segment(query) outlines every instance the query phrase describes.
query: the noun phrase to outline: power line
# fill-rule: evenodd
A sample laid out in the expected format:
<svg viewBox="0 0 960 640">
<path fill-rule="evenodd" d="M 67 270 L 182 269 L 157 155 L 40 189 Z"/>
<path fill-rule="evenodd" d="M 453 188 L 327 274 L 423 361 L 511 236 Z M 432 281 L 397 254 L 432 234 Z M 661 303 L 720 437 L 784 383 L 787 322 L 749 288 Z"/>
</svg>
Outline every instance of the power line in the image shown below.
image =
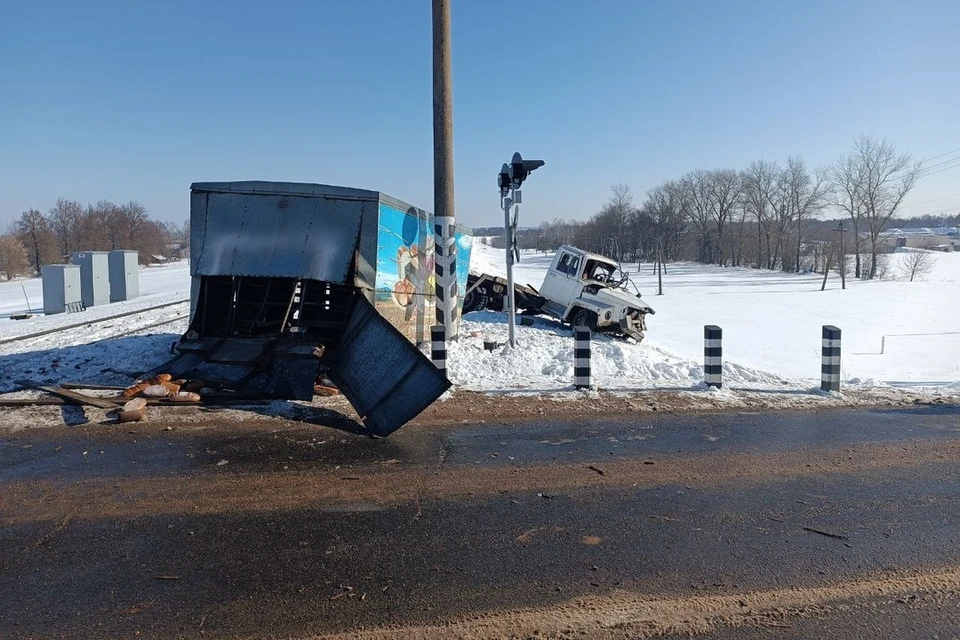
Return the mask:
<svg viewBox="0 0 960 640">
<path fill-rule="evenodd" d="M 952 154 L 958 151 L 960 151 L 960 147 L 957 148 L 952 150 L 932 157 L 923 159 L 921 162 L 924 162 L 942 157 L 948 155 Z"/>
<path fill-rule="evenodd" d="M 960 195 L 960 193 L 956 193 L 945 196 L 906 205 L 901 208 L 910 208 L 942 200 L 956 197 Z"/>
<path fill-rule="evenodd" d="M 957 158 L 954 163 L 936 170 L 935 171 L 923 172 L 917 177 L 923 178 L 940 173 L 953 169 L 960 167 L 960 158 Z"/>
<path fill-rule="evenodd" d="M 920 164 L 925 171 L 937 168 L 960 160 L 960 156 L 956 157 L 950 158 L 930 165 Z"/>
<path fill-rule="evenodd" d="M 921 170 L 917 177 L 919 178 L 928 175 L 932 175 L 931 169 L 935 169 L 956 161 L 960 161 L 960 156 L 945 159 L 931 165 L 926 165 L 927 162 L 955 154 L 960 151 L 960 147 L 928 158 L 921 159 L 919 162 Z M 891 175 L 898 175 L 910 171 L 914 168 L 915 164 L 913 164 L 892 172 Z M 945 168 L 953 168 L 951 166 Z"/>
</svg>

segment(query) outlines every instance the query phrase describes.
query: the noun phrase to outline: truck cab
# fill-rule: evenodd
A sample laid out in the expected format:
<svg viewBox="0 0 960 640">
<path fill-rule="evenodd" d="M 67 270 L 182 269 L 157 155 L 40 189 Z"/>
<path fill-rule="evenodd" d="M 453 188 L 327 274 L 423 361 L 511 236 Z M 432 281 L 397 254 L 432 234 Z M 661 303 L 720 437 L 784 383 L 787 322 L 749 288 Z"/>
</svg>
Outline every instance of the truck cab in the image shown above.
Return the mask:
<svg viewBox="0 0 960 640">
<path fill-rule="evenodd" d="M 645 315 L 655 313 L 651 307 L 641 300 L 639 292 L 633 293 L 627 290 L 629 279 L 616 262 L 602 255 L 590 253 L 568 245 L 563 245 L 558 250 L 546 275 L 539 293 L 545 299 L 541 311 L 575 326 L 586 326 L 593 330 L 624 334 L 640 341 L 644 338 Z"/>
</svg>

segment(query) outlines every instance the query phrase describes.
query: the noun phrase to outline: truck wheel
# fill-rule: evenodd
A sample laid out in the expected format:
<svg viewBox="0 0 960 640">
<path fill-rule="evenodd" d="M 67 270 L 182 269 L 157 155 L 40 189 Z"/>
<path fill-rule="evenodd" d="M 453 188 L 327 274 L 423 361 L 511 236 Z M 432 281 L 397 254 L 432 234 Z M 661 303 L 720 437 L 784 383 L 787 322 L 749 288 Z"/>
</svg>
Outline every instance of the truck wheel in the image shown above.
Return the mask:
<svg viewBox="0 0 960 640">
<path fill-rule="evenodd" d="M 595 313 L 586 309 L 579 308 L 571 316 L 571 327 L 584 326 L 595 332 L 597 325 L 597 317 Z"/>
<path fill-rule="evenodd" d="M 475 288 L 464 296 L 462 312 L 464 314 L 484 309 L 486 306 L 487 301 L 486 296 L 479 288 Z"/>
</svg>

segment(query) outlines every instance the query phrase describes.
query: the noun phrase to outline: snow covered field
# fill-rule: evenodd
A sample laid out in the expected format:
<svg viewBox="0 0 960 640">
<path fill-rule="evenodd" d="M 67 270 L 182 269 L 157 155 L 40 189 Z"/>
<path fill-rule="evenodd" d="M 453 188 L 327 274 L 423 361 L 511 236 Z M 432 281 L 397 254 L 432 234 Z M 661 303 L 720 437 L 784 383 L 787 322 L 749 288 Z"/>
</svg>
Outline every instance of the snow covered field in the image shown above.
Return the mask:
<svg viewBox="0 0 960 640">
<path fill-rule="evenodd" d="M 803 393 L 819 387 L 821 326 L 832 323 L 843 330 L 842 376 L 845 389 L 895 386 L 947 394 L 960 393 L 960 254 L 937 254 L 935 270 L 920 282 L 849 280 L 845 292 L 833 275 L 825 292 L 819 292 L 821 277 L 689 264 L 667 265 L 663 296 L 656 296 L 656 281 L 648 265 L 625 265 L 657 315 L 648 318 L 647 340 L 640 344 L 598 335 L 593 342 L 593 376 L 601 390 L 702 390 L 703 324 L 718 324 L 724 330 L 724 394 L 738 389 Z M 7 316 L 26 309 L 21 284 L 25 287 L 34 311 L 42 305 L 39 279 L 0 284 L 0 393 L 16 390 L 15 380 L 23 378 L 50 383 L 73 381 L 119 384 L 130 382 L 124 372 L 139 372 L 170 358 L 169 347 L 186 329 L 188 304 L 173 305 L 95 324 L 92 320 L 189 298 L 189 267 L 184 263 L 141 269 L 141 298 L 77 313 L 15 321 Z M 570 330 L 550 318 L 538 317 L 532 326 L 517 326 L 519 349 L 483 350 L 483 339 L 505 342 L 507 330 L 505 314 L 483 311 L 464 317 L 459 340 L 448 347 L 448 372 L 454 384 L 463 389 L 494 392 L 549 393 L 572 388 L 573 344 Z M 552 256 L 525 252 L 516 271 L 518 281 L 539 287 Z M 477 244 L 474 248 L 472 269 L 483 272 L 503 272 L 504 251 Z M 6 339 L 79 323 L 83 326 L 25 340 L 3 343 Z"/>
<path fill-rule="evenodd" d="M 130 377 L 121 372 L 139 372 L 170 358 L 169 347 L 186 329 L 189 311 L 190 281 L 188 262 L 140 269 L 140 296 L 132 300 L 94 307 L 82 312 L 42 316 L 42 282 L 39 278 L 0 283 L 0 394 L 19 388 L 15 381 L 25 379 L 52 384 L 68 381 L 77 381 L 106 384 L 129 384 Z M 23 289 L 29 298 L 31 311 L 37 315 L 27 320 L 12 320 L 8 316 L 28 310 Z M 68 326 L 72 328 L 36 337 L 7 342 L 24 336 Z M 102 322 L 95 321 L 140 310 L 124 317 Z"/>
<path fill-rule="evenodd" d="M 675 387 L 688 389 L 702 381 L 703 325 L 716 324 L 723 328 L 724 382 L 729 386 L 753 389 L 808 389 L 819 385 L 821 331 L 824 324 L 837 325 L 843 332 L 842 377 L 845 385 L 960 388 L 960 254 L 936 254 L 935 269 L 921 281 L 848 281 L 844 291 L 837 275 L 829 277 L 826 291 L 821 292 L 822 275 L 789 274 L 744 268 L 724 268 L 695 264 L 668 264 L 663 296 L 656 296 L 656 281 L 651 265 L 624 265 L 649 304 L 658 312 L 648 319 L 647 339 L 640 345 L 600 336 L 594 340 L 593 366 L 596 382 L 601 388 L 624 389 Z M 534 327 L 518 327 L 519 352 L 505 355 L 484 353 L 478 340 L 467 337 L 451 348 L 449 357 L 452 380 L 466 387 L 482 389 L 517 387 L 546 389 L 569 384 L 572 379 L 571 333 L 550 319 L 538 319 Z M 478 332 L 495 339 L 506 340 L 504 315 L 486 312 L 466 315 L 463 334 Z M 538 287 L 553 256 L 525 252 L 515 270 L 516 281 Z M 479 244 L 473 249 L 474 271 L 503 274 L 504 252 Z"/>
<path fill-rule="evenodd" d="M 52 328 L 74 324 L 179 300 L 190 300 L 189 262 L 183 261 L 160 266 L 141 267 L 139 273 L 139 296 L 133 300 L 94 307 L 81 313 L 66 313 L 43 317 L 42 279 L 36 278 L 0 282 L 0 340 L 30 334 Z M 9 320 L 11 315 L 29 312 L 36 316 L 27 320 Z M 31 303 L 28 310 L 27 299 Z M 4 353 L 0 345 L 0 354 Z"/>
</svg>

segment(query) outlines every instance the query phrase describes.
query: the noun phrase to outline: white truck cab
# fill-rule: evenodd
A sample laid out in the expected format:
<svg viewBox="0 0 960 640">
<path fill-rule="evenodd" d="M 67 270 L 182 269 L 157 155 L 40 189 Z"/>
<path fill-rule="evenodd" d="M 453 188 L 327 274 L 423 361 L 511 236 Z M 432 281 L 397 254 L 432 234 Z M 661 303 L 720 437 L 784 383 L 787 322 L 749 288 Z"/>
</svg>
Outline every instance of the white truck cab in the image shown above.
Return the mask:
<svg viewBox="0 0 960 640">
<path fill-rule="evenodd" d="M 621 333 L 642 341 L 646 327 L 644 316 L 656 312 L 641 299 L 639 293 L 630 293 L 626 287 L 630 282 L 628 277 L 613 260 L 598 254 L 590 253 L 568 245 L 563 245 L 558 250 L 546 275 L 539 293 L 545 300 L 541 308 L 543 312 L 575 326 L 586 326 L 593 330 Z"/>
</svg>

